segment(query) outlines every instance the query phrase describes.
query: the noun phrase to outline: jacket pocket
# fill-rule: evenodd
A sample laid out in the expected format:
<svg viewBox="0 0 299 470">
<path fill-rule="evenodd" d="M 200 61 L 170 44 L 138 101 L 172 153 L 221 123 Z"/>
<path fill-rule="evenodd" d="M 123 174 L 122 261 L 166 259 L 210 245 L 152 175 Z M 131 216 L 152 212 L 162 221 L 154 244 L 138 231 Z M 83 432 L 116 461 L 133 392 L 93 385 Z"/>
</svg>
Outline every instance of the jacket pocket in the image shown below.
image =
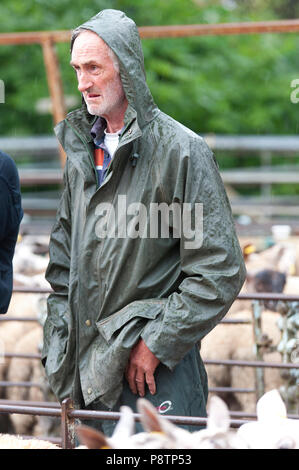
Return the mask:
<svg viewBox="0 0 299 470">
<path fill-rule="evenodd" d="M 151 320 L 156 318 L 162 311 L 164 306 L 165 300 L 151 299 L 149 300 L 143 300 L 135 301 L 131 303 L 125 307 L 104 320 L 96 322 L 96 325 L 99 332 L 105 339 L 108 343 L 113 335 L 119 330 L 127 323 L 131 321 L 134 318 L 138 317 Z"/>
<path fill-rule="evenodd" d="M 44 328 L 44 346 L 42 356 L 42 361 L 45 367 L 47 374 L 49 375 L 58 371 L 62 364 L 66 354 L 68 339 L 68 331 L 56 327 L 48 318 L 45 323 Z"/>
</svg>

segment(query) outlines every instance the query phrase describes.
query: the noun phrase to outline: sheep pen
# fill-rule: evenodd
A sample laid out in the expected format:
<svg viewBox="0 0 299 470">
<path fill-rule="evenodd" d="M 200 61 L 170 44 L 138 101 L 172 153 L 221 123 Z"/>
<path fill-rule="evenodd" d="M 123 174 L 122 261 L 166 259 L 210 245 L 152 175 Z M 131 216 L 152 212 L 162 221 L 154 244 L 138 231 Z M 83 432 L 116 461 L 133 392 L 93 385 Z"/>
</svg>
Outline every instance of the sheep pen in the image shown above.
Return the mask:
<svg viewBox="0 0 299 470">
<path fill-rule="evenodd" d="M 44 277 L 48 259 L 47 251 L 48 247 L 48 237 L 24 237 L 17 244 L 14 259 L 14 290 L 7 313 L 1 317 L 0 328 L 0 342 L 2 356 L 0 362 L 0 400 L 29 401 L 56 401 L 49 387 L 41 362 L 38 358 L 40 354 L 42 345 L 42 326 L 46 313 L 46 302 L 48 294 L 27 292 L 22 292 L 22 288 L 33 288 L 49 289 L 50 287 Z M 0 418 L 0 433 L 12 432 L 16 434 L 21 434 L 37 436 L 48 434 L 57 435 L 57 426 L 52 425 L 55 420 L 42 417 L 23 415 L 9 415 L 2 414 Z M 44 255 L 36 253 L 41 245 Z"/>
<path fill-rule="evenodd" d="M 39 354 L 42 343 L 42 319 L 45 314 L 46 294 L 18 293 L 14 292 L 6 318 L 33 318 L 37 321 L 4 321 L 0 323 L 0 340 L 4 346 L 5 352 L 13 354 Z M 224 319 L 249 321 L 249 324 L 219 324 L 202 340 L 201 353 L 203 360 L 212 359 L 224 359 L 249 361 L 256 359 L 255 342 L 252 323 L 252 302 L 248 300 L 236 300 Z M 0 387 L 1 399 L 13 400 L 16 402 L 25 400 L 39 402 L 56 400 L 49 389 L 43 368 L 37 359 L 14 357 L 4 357 L 0 364 L 0 380 L 12 382 L 31 382 L 36 385 L 32 387 L 10 386 Z M 299 248 L 282 251 L 277 245 L 267 250 L 256 253 L 254 257 L 247 256 L 246 263 L 248 272 L 256 274 L 261 268 L 285 273 L 286 280 L 282 293 L 297 294 L 299 279 Z M 47 254 L 41 255 L 34 254 L 34 243 L 32 239 L 24 242 L 26 247 L 21 257 L 20 245 L 16 253 L 15 287 L 49 287 L 44 278 L 44 273 L 48 261 Z M 28 434 L 38 437 L 59 435 L 59 420 L 27 415 L 12 414 L 8 416 L 0 415 L 0 432 L 11 432 L 15 434 Z M 210 387 L 255 388 L 255 370 L 248 367 L 206 364 Z M 264 347 L 263 361 L 282 362 L 282 354 L 276 350 L 281 341 L 282 333 L 277 324 L 280 314 L 265 307 L 262 313 L 262 328 L 268 339 Z M 216 394 L 224 400 L 230 410 L 252 413 L 256 410 L 256 393 L 226 392 L 210 393 L 210 397 Z M 269 369 L 265 368 L 264 373 L 265 392 L 272 389 L 280 389 L 286 382 L 278 369 L 273 368 Z M 260 292 L 252 283 L 252 278 L 249 275 L 241 293 Z M 29 246 L 32 248 L 34 268 L 28 263 Z M 248 240 L 240 241 L 242 247 L 248 244 Z M 271 343 L 271 348 L 266 346 Z"/>
</svg>

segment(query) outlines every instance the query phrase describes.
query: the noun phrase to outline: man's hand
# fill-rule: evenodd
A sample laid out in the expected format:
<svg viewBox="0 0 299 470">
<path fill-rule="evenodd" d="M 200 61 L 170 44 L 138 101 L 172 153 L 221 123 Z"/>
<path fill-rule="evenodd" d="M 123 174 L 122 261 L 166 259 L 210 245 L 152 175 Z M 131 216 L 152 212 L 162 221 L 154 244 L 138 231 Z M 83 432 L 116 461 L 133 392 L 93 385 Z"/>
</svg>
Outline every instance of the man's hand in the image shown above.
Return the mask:
<svg viewBox="0 0 299 470">
<path fill-rule="evenodd" d="M 141 338 L 132 349 L 127 366 L 125 375 L 132 393 L 136 394 L 137 392 L 142 398 L 145 394 L 145 381 L 147 384 L 151 394 L 156 394 L 156 386 L 154 378 L 154 372 L 160 361 L 150 350 Z"/>
</svg>

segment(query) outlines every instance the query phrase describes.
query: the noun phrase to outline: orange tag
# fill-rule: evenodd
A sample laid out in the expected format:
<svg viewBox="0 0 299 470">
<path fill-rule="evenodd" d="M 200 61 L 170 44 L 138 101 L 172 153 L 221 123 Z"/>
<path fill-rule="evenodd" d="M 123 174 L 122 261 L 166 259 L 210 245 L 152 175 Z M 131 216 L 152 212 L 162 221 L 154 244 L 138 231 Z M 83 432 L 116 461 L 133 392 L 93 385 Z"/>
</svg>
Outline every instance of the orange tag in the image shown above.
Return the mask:
<svg viewBox="0 0 299 470">
<path fill-rule="evenodd" d="M 96 148 L 94 154 L 95 165 L 97 170 L 101 170 L 103 169 L 104 157 L 104 150 L 100 148 Z"/>
</svg>

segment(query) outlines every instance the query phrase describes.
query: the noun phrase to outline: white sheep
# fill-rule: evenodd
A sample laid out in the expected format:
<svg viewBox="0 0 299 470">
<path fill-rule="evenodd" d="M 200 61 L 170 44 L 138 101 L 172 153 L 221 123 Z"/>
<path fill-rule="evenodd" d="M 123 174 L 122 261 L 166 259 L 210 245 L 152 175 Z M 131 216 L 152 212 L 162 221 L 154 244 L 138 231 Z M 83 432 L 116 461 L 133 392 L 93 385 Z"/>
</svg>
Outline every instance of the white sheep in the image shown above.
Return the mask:
<svg viewBox="0 0 299 470">
<path fill-rule="evenodd" d="M 244 442 L 238 438 L 235 431 L 230 429 L 230 420 L 229 409 L 223 400 L 214 395 L 209 402 L 208 409 L 208 416 L 206 428 L 193 432 L 188 431 L 175 425 L 165 418 L 161 417 L 151 403 L 143 399 L 139 399 L 137 403 L 138 409 L 141 414 L 141 422 L 144 428 L 148 433 L 155 432 L 159 432 L 163 434 L 167 437 L 170 444 L 169 448 L 176 449 L 218 449 L 223 448 L 228 449 L 245 448 Z"/>
<path fill-rule="evenodd" d="M 229 411 L 224 402 L 219 397 L 212 397 L 208 410 L 207 428 L 192 433 L 172 423 L 165 417 L 161 417 L 154 406 L 147 399 L 138 399 L 137 404 L 138 411 L 141 415 L 141 422 L 145 431 L 140 433 L 134 434 L 134 418 L 132 410 L 126 406 L 121 407 L 121 416 L 113 434 L 110 438 L 106 437 L 103 433 L 87 426 L 77 426 L 76 431 L 79 439 L 86 448 L 99 449 L 109 448 L 112 449 L 139 449 L 143 448 L 160 449 L 205 449 L 209 448 L 213 449 L 218 448 L 247 448 L 242 440 L 237 436 L 236 432 L 229 429 L 230 423 Z"/>
<path fill-rule="evenodd" d="M 33 328 L 32 322 L 26 321 L 27 322 L 20 321 L 1 321 L 0 326 L 0 337 L 1 351 L 5 353 L 12 353 L 19 340 L 29 331 Z M 14 293 L 8 311 L 2 319 L 5 320 L 11 317 L 18 318 L 22 317 L 26 318 L 31 317 L 37 317 L 37 304 L 38 300 L 36 295 L 30 294 Z M 0 363 L 0 380 L 5 380 L 7 375 L 10 359 L 2 357 Z"/>
<path fill-rule="evenodd" d="M 43 304 L 46 300 L 46 294 L 14 293 L 12 297 L 8 311 L 2 319 L 5 320 L 10 317 L 17 318 L 35 318 L 39 321 L 39 312 L 44 309 Z M 33 321 L 1 321 L 0 326 L 0 335 L 1 351 L 8 353 L 14 352 L 15 347 L 18 342 L 25 334 L 33 329 L 37 324 Z M 10 359 L 5 359 L 1 358 L 0 365 L 0 380 L 5 380 L 7 369 Z"/>
<path fill-rule="evenodd" d="M 0 434 L 0 449 L 56 449 L 60 449 L 62 448 L 48 441 L 39 439 L 25 439 L 20 436 L 16 436 L 9 434 Z"/>
<path fill-rule="evenodd" d="M 16 244 L 14 256 L 13 261 L 13 267 L 14 273 L 22 274 L 31 276 L 37 274 L 44 273 L 47 267 L 49 261 L 49 257 L 47 252 L 48 242 L 48 237 L 25 236 L 23 237 L 19 237 L 18 243 Z M 45 253 L 45 255 L 39 254 L 37 253 L 41 250 L 37 247 L 43 243 L 44 247 L 41 251 Z"/>
<path fill-rule="evenodd" d="M 21 293 L 14 292 L 5 318 L 13 317 L 36 318 L 37 322 L 9 321 L 0 322 L 0 338 L 1 350 L 7 353 L 40 353 L 40 348 L 42 341 L 42 329 L 41 324 L 45 317 L 47 294 Z M 17 244 L 14 259 L 14 288 L 22 286 L 29 287 L 51 288 L 44 276 L 48 261 L 48 237 L 25 236 Z M 11 358 L 2 358 L 0 365 L 0 380 L 8 380 L 13 382 L 24 381 L 38 382 L 42 385 L 46 384 L 44 370 L 37 359 Z M 7 427 L 6 421 L 0 427 L 1 432 L 10 432 L 13 428 L 15 433 L 26 434 L 37 434 L 43 431 L 52 431 L 53 422 L 45 417 L 34 417 L 27 415 L 11 415 L 9 419 L 10 427 Z M 1 398 L 15 400 L 50 401 L 53 397 L 46 395 L 39 388 L 3 387 L 1 391 Z M 41 256 L 39 253 L 47 254 Z"/>
<path fill-rule="evenodd" d="M 42 340 L 42 329 L 38 322 L 42 313 L 44 312 L 46 298 L 46 294 L 34 294 L 14 293 L 12 297 L 11 303 L 8 311 L 4 318 L 17 317 L 31 318 L 36 318 L 37 321 L 2 321 L 0 324 L 0 341 L 1 353 L 39 353 L 38 345 Z M 0 356 L 0 380 L 4 381 L 8 380 L 13 381 L 33 381 L 40 380 L 43 371 L 37 371 L 39 364 L 39 360 L 21 359 Z M 11 387 L 0 387 L 1 398 L 12 399 L 14 394 L 24 393 L 20 388 L 18 392 L 12 391 Z M 11 425 L 11 419 L 0 417 L 0 432 L 9 432 L 12 430 L 8 426 L 8 421 Z M 25 339 L 27 335 L 36 335 L 36 329 L 40 329 L 36 340 Z M 25 396 L 29 396 L 28 393 L 30 389 L 26 388 L 25 391 Z M 38 389 L 31 390 L 36 397 Z M 29 418 L 23 416 L 20 420 L 29 420 Z M 11 363 L 15 364 L 10 372 L 10 366 Z M 20 395 L 18 399 L 24 399 Z"/>
<path fill-rule="evenodd" d="M 151 403 L 144 399 L 139 399 L 136 404 L 141 416 L 141 422 L 145 431 L 134 435 L 134 419 L 132 410 L 128 407 L 121 407 L 121 416 L 113 434 L 109 439 L 100 432 L 87 426 L 78 426 L 76 430 L 80 440 L 84 444 L 77 448 L 108 449 L 139 449 L 143 448 L 160 449 L 299 449 L 299 419 L 287 419 L 286 408 L 278 391 L 274 389 L 264 394 L 257 403 L 257 420 L 241 425 L 238 430 L 231 429 L 229 411 L 224 402 L 219 397 L 212 397 L 210 404 L 206 429 L 191 433 L 173 424 L 165 417 L 161 417 Z"/>
<path fill-rule="evenodd" d="M 238 430 L 237 434 L 246 444 L 249 449 L 299 449 L 299 419 L 288 419 L 285 405 L 277 389 L 275 389 L 266 393 L 258 400 L 256 409 L 257 413 L 257 421 L 250 423 L 243 424 Z"/>
<path fill-rule="evenodd" d="M 128 406 L 122 406 L 120 409 L 121 415 L 119 420 L 111 437 L 106 437 L 102 432 L 88 426 L 78 425 L 76 428 L 76 433 L 82 445 L 76 448 L 80 449 L 127 449 L 140 448 L 163 449 L 169 449 L 170 444 L 167 436 L 163 433 L 153 432 L 152 433 L 142 432 L 134 435 L 135 427 L 133 412 Z"/>
<path fill-rule="evenodd" d="M 32 275 L 25 275 L 21 273 L 15 272 L 14 273 L 13 281 L 14 285 L 14 288 L 19 287 L 30 287 L 37 288 L 50 289 L 51 287 L 50 285 L 45 278 L 43 273 Z"/>
<path fill-rule="evenodd" d="M 201 354 L 204 359 L 219 359 L 242 360 L 247 361 L 256 359 L 252 324 L 238 324 L 218 324 L 203 340 L 201 346 Z M 207 369 L 210 387 L 227 387 L 252 389 L 255 385 L 255 372 L 253 368 L 232 366 L 214 365 L 207 365 Z M 293 245 L 277 244 L 272 247 L 259 253 L 254 253 L 246 257 L 247 269 L 255 275 L 265 269 L 281 269 L 287 271 L 287 269 L 282 268 L 283 264 L 290 267 L 293 262 Z M 262 333 L 267 335 L 272 347 L 277 346 L 281 339 L 281 332 L 278 327 L 279 314 L 265 308 L 262 314 Z M 241 410 L 253 413 L 255 409 L 255 393 L 231 393 L 219 393 L 232 410 Z M 225 319 L 240 319 L 252 322 L 252 300 L 235 300 Z M 265 391 L 280 387 L 284 382 L 278 369 L 264 368 Z M 283 293 L 298 294 L 299 277 L 287 275 L 285 285 L 278 281 L 276 287 L 283 287 Z M 241 293 L 254 293 L 256 286 L 253 275 L 249 274 L 243 287 Z M 265 350 L 263 356 L 265 361 L 281 363 L 281 353 L 274 351 L 272 352 Z M 269 275 L 269 283 L 271 286 L 273 281 Z M 281 260 L 280 255 L 285 255 Z M 270 303 L 266 306 L 271 308 Z M 262 278 L 262 282 L 266 279 Z"/>
<path fill-rule="evenodd" d="M 248 273 L 253 274 L 264 269 L 276 270 L 287 275 L 291 274 L 292 275 L 296 274 L 296 268 L 297 248 L 295 243 L 291 242 L 281 242 L 275 244 L 269 248 L 259 252 L 254 251 L 247 255 L 245 254 L 246 268 Z M 242 251 L 246 251 L 246 247 L 244 247 Z"/>
<path fill-rule="evenodd" d="M 296 276 L 288 276 L 287 278 L 285 287 L 283 293 L 285 294 L 289 294 L 298 295 L 299 289 L 299 277 L 298 275 Z"/>
<path fill-rule="evenodd" d="M 29 400 L 32 401 L 45 401 L 44 394 L 42 388 L 45 383 L 45 374 L 39 360 L 35 359 L 15 357 L 11 359 L 7 376 L 7 380 L 11 382 L 33 382 L 38 384 L 42 387 L 29 387 L 11 386 L 7 388 L 6 395 L 10 400 L 17 401 Z M 40 344 L 42 340 L 42 329 L 40 325 L 36 325 L 20 339 L 14 350 L 15 353 L 32 354 L 38 354 L 40 351 Z M 10 418 L 16 434 L 30 434 L 35 433 L 33 429 L 40 419 L 38 416 L 17 414 L 12 414 Z"/>
<path fill-rule="evenodd" d="M 31 401 L 57 401 L 50 389 L 45 372 L 40 360 L 33 358 L 23 358 L 15 357 L 10 360 L 10 364 L 7 373 L 7 380 L 13 382 L 32 382 L 40 386 L 27 387 L 15 386 L 11 386 L 6 389 L 6 397 L 11 400 L 18 401 L 30 400 Z M 59 435 L 60 427 L 58 431 L 57 419 L 49 417 L 25 415 L 19 414 L 12 414 L 10 418 L 16 434 L 33 434 L 34 436 L 43 435 Z M 37 323 L 19 340 L 14 349 L 14 353 L 19 354 L 40 354 L 43 340 L 43 333 L 41 324 Z"/>
<path fill-rule="evenodd" d="M 13 260 L 13 268 L 15 273 L 19 273 L 23 274 L 30 275 L 41 273 L 44 273 L 47 267 L 49 261 L 48 257 L 37 255 L 32 251 L 31 247 L 27 246 L 19 246 L 19 248 L 17 244 L 15 254 Z"/>
<path fill-rule="evenodd" d="M 253 329 L 252 324 L 218 324 L 203 340 L 201 344 L 201 355 L 204 360 L 208 359 L 217 360 L 241 360 L 245 361 L 256 360 L 254 349 Z M 250 367 L 218 365 L 212 365 L 206 364 L 209 387 L 223 387 L 244 388 L 253 389 L 255 385 L 255 370 Z M 219 393 L 218 395 L 225 400 L 231 410 L 244 411 L 251 413 L 255 413 L 256 402 L 255 393 L 229 393 Z M 262 329 L 272 342 L 271 345 L 276 346 L 279 342 L 281 338 L 281 334 L 277 324 L 279 314 L 265 309 L 262 314 Z M 265 391 L 280 387 L 283 383 L 279 369 L 269 368 L 264 368 Z M 252 320 L 252 315 L 250 310 L 244 310 L 238 313 L 228 314 L 226 318 L 235 319 Z M 281 362 L 281 356 L 279 352 L 264 352 L 264 361 Z"/>
<path fill-rule="evenodd" d="M 50 286 L 43 276 L 48 263 L 48 256 L 43 256 L 36 253 L 47 253 L 48 245 L 48 237 L 25 236 L 20 238 L 16 246 L 14 261 L 14 288 L 20 286 L 27 286 L 49 288 Z M 35 318 L 40 321 L 45 309 L 46 299 L 49 294 L 18 293 L 14 292 L 12 296 L 8 311 L 2 320 L 5 320 L 11 317 L 18 318 L 22 317 L 26 318 L 30 317 Z M 1 352 L 10 353 L 17 352 L 14 350 L 26 334 L 36 327 L 36 323 L 27 321 L 4 321 L 0 323 L 0 342 Z M 0 366 L 0 381 L 7 380 L 9 367 L 11 359 L 1 357 Z M 0 393 L 1 398 L 10 398 L 9 394 L 7 395 L 7 390 L 3 388 Z M 11 380 L 16 381 L 12 376 Z M 17 351 L 21 354 L 22 350 Z"/>
</svg>

